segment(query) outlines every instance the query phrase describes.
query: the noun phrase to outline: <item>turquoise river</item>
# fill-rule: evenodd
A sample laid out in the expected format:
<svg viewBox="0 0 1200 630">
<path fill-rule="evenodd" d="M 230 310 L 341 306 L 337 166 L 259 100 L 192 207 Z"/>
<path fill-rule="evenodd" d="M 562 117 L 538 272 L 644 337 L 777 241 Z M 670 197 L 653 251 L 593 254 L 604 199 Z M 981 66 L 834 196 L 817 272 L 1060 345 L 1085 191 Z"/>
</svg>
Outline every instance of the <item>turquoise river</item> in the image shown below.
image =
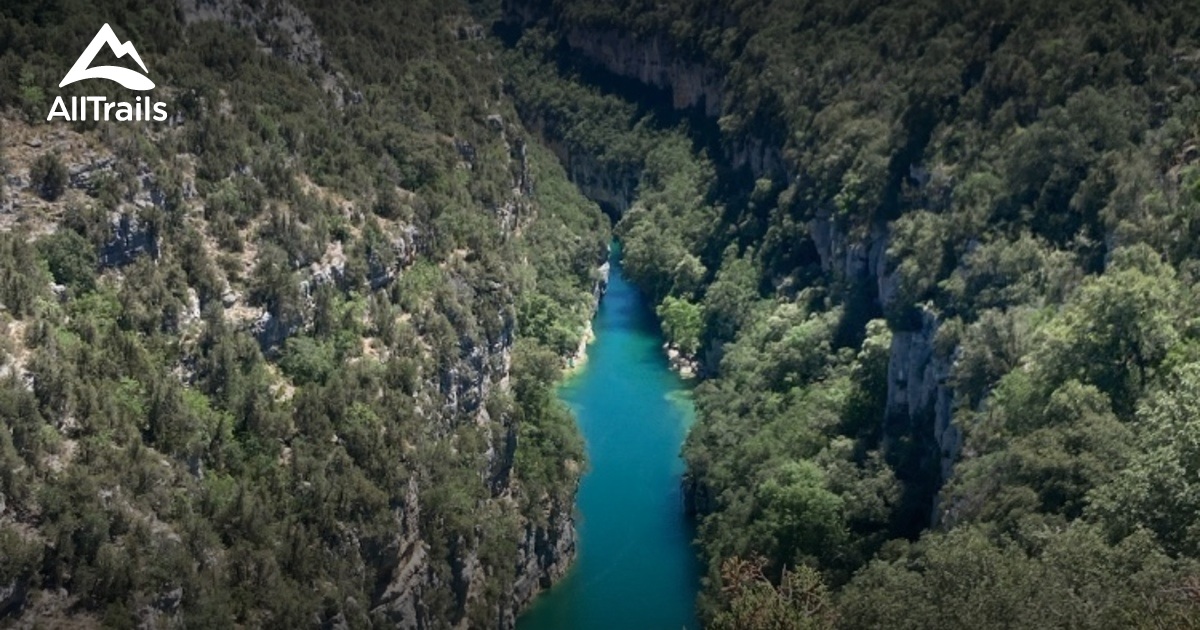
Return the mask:
<svg viewBox="0 0 1200 630">
<path fill-rule="evenodd" d="M 581 482 L 577 499 L 578 555 L 568 575 L 538 599 L 518 621 L 516 630 L 673 630 L 698 628 L 694 603 L 699 585 L 699 565 L 690 543 L 694 533 L 684 513 L 680 484 L 683 465 L 678 453 L 694 414 L 689 388 L 669 367 L 661 349 L 662 340 L 656 320 L 639 292 L 625 279 L 614 255 L 608 290 L 600 304 L 594 325 L 597 340 L 589 346 L 587 363 L 561 387 L 560 396 L 574 410 L 586 442 L 590 466 Z"/>
</svg>

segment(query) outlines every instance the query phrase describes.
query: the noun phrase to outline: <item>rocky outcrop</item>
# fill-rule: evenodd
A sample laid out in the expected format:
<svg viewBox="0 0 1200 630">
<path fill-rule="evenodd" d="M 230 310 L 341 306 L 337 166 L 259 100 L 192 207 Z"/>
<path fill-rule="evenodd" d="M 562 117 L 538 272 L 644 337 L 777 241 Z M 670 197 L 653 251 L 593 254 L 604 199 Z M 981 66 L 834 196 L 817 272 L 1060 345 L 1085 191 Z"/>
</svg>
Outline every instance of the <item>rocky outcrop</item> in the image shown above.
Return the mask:
<svg viewBox="0 0 1200 630">
<path fill-rule="evenodd" d="M 460 537 L 450 546 L 448 576 L 437 573 L 421 530 L 420 485 L 410 480 L 403 504 L 396 510 L 397 536 L 387 548 L 363 555 L 376 558 L 383 581 L 372 603 L 372 611 L 399 629 L 413 630 L 444 626 L 467 627 L 467 610 L 480 605 L 491 569 L 482 565 L 478 545 L 484 541 L 472 543 Z M 507 320 L 498 338 L 490 343 L 465 343 L 458 363 L 441 373 L 439 386 L 447 402 L 443 417 L 473 418 L 476 423 L 499 425 L 498 438 L 488 447 L 486 474 L 492 494 L 491 502 L 503 505 L 505 510 L 517 512 L 518 496 L 524 490 L 512 475 L 516 450 L 516 427 L 509 418 L 492 418 L 484 405 L 492 388 L 507 386 L 515 331 L 514 322 Z M 486 611 L 497 627 L 506 630 L 514 628 L 517 615 L 538 594 L 564 575 L 577 552 L 572 504 L 546 495 L 538 500 L 542 510 L 537 518 L 527 519 L 519 526 L 514 562 L 515 574 L 507 594 Z M 434 590 L 449 591 L 454 597 L 453 619 L 444 619 L 428 608 L 426 595 Z"/>
<path fill-rule="evenodd" d="M 418 486 L 415 480 L 409 480 L 404 502 L 396 512 L 398 525 L 396 537 L 390 546 L 373 554 L 381 572 L 386 577 L 381 591 L 375 594 L 373 612 L 381 615 L 397 628 L 410 629 L 430 627 L 429 611 L 422 604 L 424 592 L 429 580 L 429 565 L 425 545 L 420 536 L 420 508 Z"/>
<path fill-rule="evenodd" d="M 668 343 L 664 343 L 662 347 L 667 356 L 669 367 L 676 372 L 684 379 L 691 379 L 702 374 L 702 365 L 700 361 L 693 357 L 680 351 L 678 348 Z"/>
<path fill-rule="evenodd" d="M 130 212 L 123 212 L 112 217 L 110 225 L 111 229 L 111 239 L 99 250 L 99 262 L 102 268 L 122 267 L 131 263 L 139 257 L 145 255 L 157 259 L 159 252 L 159 241 L 152 225 Z"/>
<path fill-rule="evenodd" d="M 727 93 L 727 72 L 706 60 L 684 53 L 667 38 L 660 35 L 638 36 L 625 30 L 567 23 L 554 26 L 572 55 L 614 77 L 654 88 L 668 95 L 670 109 L 714 122 L 723 114 L 726 101 L 736 96 Z M 780 143 L 754 132 L 747 131 L 723 137 L 725 159 L 733 169 L 747 168 L 758 177 L 784 175 L 787 169 L 782 156 Z M 628 209 L 632 195 L 614 195 L 614 191 L 623 192 L 625 187 L 614 182 L 632 182 L 631 192 L 637 181 L 637 173 L 611 172 L 587 156 L 574 155 L 555 150 L 577 185 L 599 203 L 606 203 L 613 196 L 627 200 L 622 204 L 613 203 L 610 207 L 622 211 Z M 505 5 L 505 22 L 519 30 L 539 22 L 543 14 L 528 0 L 509 0 Z M 632 100 L 642 100 L 645 89 L 636 94 L 626 94 Z M 552 147 L 555 139 L 551 129 L 545 134 Z M 532 127 L 539 127 L 538 121 L 531 121 Z M 656 101 L 653 106 L 662 106 Z"/>
<path fill-rule="evenodd" d="M 461 358 L 457 363 L 442 372 L 439 387 L 446 400 L 447 411 L 452 411 L 471 417 L 486 413 L 484 406 L 494 384 L 493 378 L 508 374 L 515 335 L 515 321 L 497 313 L 503 324 L 498 340 L 488 343 L 466 338 L 461 341 Z"/>
<path fill-rule="evenodd" d="M 822 270 L 844 281 L 864 280 L 874 285 L 876 298 L 881 305 L 891 302 L 895 287 L 887 268 L 887 249 L 890 239 L 886 226 L 874 225 L 865 237 L 856 239 L 849 236 L 839 222 L 827 212 L 822 212 L 808 222 L 808 233 L 820 258 Z"/>
<path fill-rule="evenodd" d="M 538 593 L 548 588 L 565 574 L 575 556 L 577 541 L 572 515 L 573 506 L 559 504 L 547 499 L 546 524 L 540 526 L 530 523 L 525 526 L 524 535 L 518 548 L 518 576 L 513 588 L 512 605 L 501 626 L 509 628 L 515 626 L 515 613 L 531 602 Z"/>
<path fill-rule="evenodd" d="M 888 387 L 885 416 L 890 419 L 898 417 L 910 420 L 918 419 L 932 424 L 933 438 L 938 450 L 940 476 L 943 481 L 949 477 L 953 463 L 960 449 L 962 437 L 959 428 L 952 424 L 953 391 L 949 383 L 954 358 L 941 356 L 935 351 L 935 339 L 940 323 L 936 315 L 928 310 L 921 310 L 921 328 L 910 331 L 893 331 L 888 369 Z"/>
<path fill-rule="evenodd" d="M 337 105 L 358 104 L 364 100 L 361 92 L 349 88 L 341 72 L 332 73 L 327 70 L 330 66 L 324 46 L 310 17 L 290 2 L 282 1 L 251 3 L 234 0 L 177 0 L 178 13 L 186 24 L 209 21 L 221 22 L 245 30 L 253 35 L 261 51 L 296 64 L 308 66 L 323 73 L 320 82 L 321 87 L 333 96 Z"/>
<path fill-rule="evenodd" d="M 583 194 L 601 206 L 607 213 L 616 218 L 623 216 L 633 204 L 638 183 L 638 173 L 629 170 L 607 167 L 589 154 L 573 151 L 562 143 L 548 140 L 548 144 L 564 166 L 571 181 Z"/>
<path fill-rule="evenodd" d="M 28 590 L 28 585 L 26 581 L 22 579 L 14 579 L 6 584 L 0 585 L 0 616 L 6 616 L 19 609 L 25 600 Z"/>
<path fill-rule="evenodd" d="M 260 315 L 250 326 L 250 332 L 263 352 L 269 352 L 274 349 L 280 348 L 288 338 L 299 332 L 303 326 L 303 321 L 278 317 L 267 311 L 263 311 Z"/>
<path fill-rule="evenodd" d="M 597 278 L 593 286 L 594 307 L 596 305 L 607 290 L 610 278 L 611 268 L 610 264 L 606 259 L 597 269 Z"/>
<path fill-rule="evenodd" d="M 727 157 L 731 166 L 736 169 L 747 168 L 758 177 L 770 177 L 783 176 L 787 170 L 781 151 L 779 143 L 771 142 L 755 136 L 747 134 L 741 138 L 727 138 Z"/>
<path fill-rule="evenodd" d="M 935 352 L 935 340 L 941 323 L 935 312 L 923 307 L 919 315 L 919 325 L 907 330 L 893 330 L 889 359 L 886 401 L 883 422 L 888 426 L 900 422 L 928 432 L 937 452 L 940 481 L 948 479 L 961 447 L 961 430 L 952 423 L 954 394 L 950 381 L 954 358 Z M 827 213 L 819 213 L 807 226 L 825 272 L 847 282 L 865 283 L 872 288 L 875 301 L 885 310 L 893 303 L 897 290 L 897 276 L 890 267 L 887 252 L 891 233 L 886 225 L 873 225 L 864 236 L 853 238 Z"/>
<path fill-rule="evenodd" d="M 568 23 L 554 25 L 567 45 L 577 54 L 616 76 L 632 79 L 646 85 L 670 92 L 672 105 L 676 109 L 694 109 L 709 117 L 715 118 L 721 114 L 726 84 L 724 73 L 701 60 L 689 58 L 667 39 L 659 35 L 638 37 L 625 30 Z M 538 22 L 545 16 L 544 7 L 538 8 L 536 0 L 507 0 L 503 3 L 504 19 L 509 25 L 520 29 Z"/>
<path fill-rule="evenodd" d="M 405 630 L 413 630 L 446 626 L 449 622 L 458 627 L 467 627 L 463 615 L 466 606 L 477 599 L 487 570 L 480 562 L 477 550 L 460 541 L 452 552 L 450 584 L 440 584 L 440 579 L 432 570 L 427 548 L 420 535 L 419 521 L 420 508 L 415 484 L 411 484 L 408 498 L 401 510 L 399 533 L 392 544 L 378 553 L 383 571 L 388 577 L 374 601 L 372 613 L 387 620 L 390 626 Z M 496 620 L 495 627 L 507 630 L 515 627 L 517 615 L 541 592 L 565 575 L 575 554 L 577 542 L 570 505 L 561 505 L 546 498 L 545 523 L 528 522 L 523 526 L 515 560 L 516 576 L 507 599 L 488 615 Z M 436 619 L 424 602 L 430 589 L 444 587 L 453 592 L 459 609 L 458 620 Z"/>
<path fill-rule="evenodd" d="M 712 118 L 721 115 L 725 86 L 724 74 L 705 64 L 687 60 L 670 43 L 660 36 L 638 39 L 624 31 L 613 29 L 594 29 L 579 27 L 569 27 L 564 38 L 571 48 L 615 75 L 636 80 L 643 84 L 670 91 L 674 109 L 695 109 Z"/>
</svg>

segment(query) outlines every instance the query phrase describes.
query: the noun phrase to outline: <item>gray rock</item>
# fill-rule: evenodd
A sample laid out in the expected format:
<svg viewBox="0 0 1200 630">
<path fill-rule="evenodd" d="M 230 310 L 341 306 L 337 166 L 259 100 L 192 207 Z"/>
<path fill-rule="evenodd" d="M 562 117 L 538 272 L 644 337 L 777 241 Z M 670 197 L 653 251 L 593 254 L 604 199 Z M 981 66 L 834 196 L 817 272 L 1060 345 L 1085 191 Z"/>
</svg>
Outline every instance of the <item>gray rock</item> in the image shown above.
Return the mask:
<svg viewBox="0 0 1200 630">
<path fill-rule="evenodd" d="M 8 583 L 0 586 L 0 617 L 6 617 L 20 610 L 24 604 L 27 596 L 28 586 L 25 581 L 18 579 L 14 579 Z"/>
<path fill-rule="evenodd" d="M 297 333 L 302 328 L 302 322 L 286 322 L 281 318 L 275 317 L 269 312 L 264 311 L 256 321 L 251 324 L 250 332 L 264 352 L 280 347 L 289 337 Z"/>
<path fill-rule="evenodd" d="M 200 319 L 201 315 L 201 310 L 198 292 L 193 288 L 189 287 L 187 290 L 187 303 L 181 314 L 181 324 L 186 326 Z"/>
<path fill-rule="evenodd" d="M 664 38 L 637 39 L 625 31 L 610 29 L 596 29 L 574 28 L 567 32 L 566 40 L 569 46 L 617 75 L 635 79 L 645 84 L 671 91 L 675 109 L 698 108 L 707 116 L 716 117 L 721 114 L 725 84 L 724 75 L 713 68 L 684 59 Z"/>
<path fill-rule="evenodd" d="M 178 611 L 183 600 L 184 593 L 182 587 L 177 587 L 169 591 L 160 595 L 155 601 L 154 606 L 157 610 L 170 614 L 172 614 Z"/>
<path fill-rule="evenodd" d="M 590 152 L 577 150 L 567 143 L 555 137 L 554 133 L 539 119 L 531 118 L 527 123 L 531 130 L 540 135 L 545 143 L 564 166 L 570 179 L 586 197 L 594 201 L 616 218 L 623 216 L 630 208 L 636 196 L 639 174 L 634 169 L 619 169 L 601 164 Z M 528 194 L 531 186 L 526 173 L 518 183 L 518 188 Z"/>
<path fill-rule="evenodd" d="M 111 238 L 100 250 L 99 263 L 102 268 L 118 268 L 130 264 L 140 256 L 148 255 L 155 259 L 159 257 L 159 241 L 151 226 L 132 213 L 124 212 L 111 218 L 110 222 Z"/>
</svg>

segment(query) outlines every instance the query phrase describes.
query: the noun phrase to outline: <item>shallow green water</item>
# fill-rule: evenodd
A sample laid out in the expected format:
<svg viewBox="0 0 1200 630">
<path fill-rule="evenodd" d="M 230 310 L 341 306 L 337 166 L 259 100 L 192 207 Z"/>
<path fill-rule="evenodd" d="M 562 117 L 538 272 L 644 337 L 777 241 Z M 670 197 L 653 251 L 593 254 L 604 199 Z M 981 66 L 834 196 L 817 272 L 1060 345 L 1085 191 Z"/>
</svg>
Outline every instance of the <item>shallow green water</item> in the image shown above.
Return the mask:
<svg viewBox="0 0 1200 630">
<path fill-rule="evenodd" d="M 518 620 L 517 630 L 643 630 L 697 628 L 694 605 L 698 587 L 698 564 L 690 543 L 694 533 L 683 512 L 680 479 L 683 468 L 678 452 L 695 412 L 685 383 L 669 370 L 660 347 L 663 339 L 643 297 L 627 282 L 614 258 L 608 291 L 601 302 L 594 326 L 597 338 L 589 348 L 589 359 L 583 370 L 561 387 L 560 394 L 576 414 L 587 444 L 590 468 L 582 480 L 578 498 L 579 553 L 570 574 L 547 593 L 542 594 L 527 613 Z"/>
</svg>

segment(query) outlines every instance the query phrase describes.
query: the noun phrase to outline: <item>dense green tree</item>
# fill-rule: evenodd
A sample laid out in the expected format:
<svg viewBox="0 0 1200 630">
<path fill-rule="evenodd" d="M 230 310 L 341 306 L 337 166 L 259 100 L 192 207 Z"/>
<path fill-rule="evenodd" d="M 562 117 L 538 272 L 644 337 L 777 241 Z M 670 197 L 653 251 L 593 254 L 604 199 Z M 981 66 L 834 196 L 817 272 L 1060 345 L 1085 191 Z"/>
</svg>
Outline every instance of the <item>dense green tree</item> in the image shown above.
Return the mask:
<svg viewBox="0 0 1200 630">
<path fill-rule="evenodd" d="M 1111 546 L 1093 529 L 1078 524 L 1065 530 L 1040 529 L 1024 533 L 1021 540 L 992 541 L 980 528 L 959 528 L 949 533 L 929 535 L 891 561 L 877 560 L 861 572 L 839 597 L 840 626 L 849 627 L 927 628 L 935 627 L 1028 628 L 1108 628 L 1153 627 L 1175 620 L 1194 628 L 1196 601 L 1161 595 L 1184 582 L 1187 568 L 1169 559 L 1144 536 L 1135 536 Z"/>
<path fill-rule="evenodd" d="M 38 248 L 31 244 L 23 231 L 0 234 L 0 294 L 0 303 L 16 317 L 23 317 L 31 314 L 39 298 L 44 297 L 49 278 L 39 256 Z"/>
<path fill-rule="evenodd" d="M 66 285 L 77 292 L 85 292 L 94 287 L 97 268 L 97 258 L 94 250 L 89 242 L 78 234 L 69 230 L 59 230 L 53 234 L 39 239 L 37 243 L 40 254 L 46 262 L 55 282 Z"/>
<path fill-rule="evenodd" d="M 1153 372 L 1180 338 L 1181 318 L 1187 315 L 1182 292 L 1173 269 L 1145 245 L 1132 248 L 1117 250 L 1106 273 L 1085 283 L 1068 301 L 1059 318 L 1049 327 L 1039 352 L 1053 382 L 1060 382 L 1065 377 L 1081 377 L 1110 395 L 1118 413 L 1128 413 Z"/>
<path fill-rule="evenodd" d="M 703 332 L 703 318 L 702 307 L 685 299 L 667 296 L 655 311 L 662 322 L 663 332 L 669 342 L 677 346 L 680 351 L 688 355 L 694 355 L 699 351 L 701 336 Z"/>
<path fill-rule="evenodd" d="M 1200 555 L 1200 531 L 1196 526 L 1200 505 L 1189 489 L 1187 480 L 1194 477 L 1198 460 L 1194 426 L 1200 401 L 1200 364 L 1187 363 L 1173 370 L 1139 406 L 1133 427 L 1134 435 L 1128 463 L 1111 475 L 1107 483 L 1095 489 L 1090 496 L 1089 512 L 1115 536 L 1126 536 L 1138 531 L 1150 531 L 1170 553 L 1193 557 Z"/>
<path fill-rule="evenodd" d="M 29 177 L 32 186 L 39 196 L 48 201 L 55 201 L 63 195 L 69 182 L 69 174 L 59 155 L 52 153 L 43 153 L 33 163 L 30 168 Z"/>
</svg>

